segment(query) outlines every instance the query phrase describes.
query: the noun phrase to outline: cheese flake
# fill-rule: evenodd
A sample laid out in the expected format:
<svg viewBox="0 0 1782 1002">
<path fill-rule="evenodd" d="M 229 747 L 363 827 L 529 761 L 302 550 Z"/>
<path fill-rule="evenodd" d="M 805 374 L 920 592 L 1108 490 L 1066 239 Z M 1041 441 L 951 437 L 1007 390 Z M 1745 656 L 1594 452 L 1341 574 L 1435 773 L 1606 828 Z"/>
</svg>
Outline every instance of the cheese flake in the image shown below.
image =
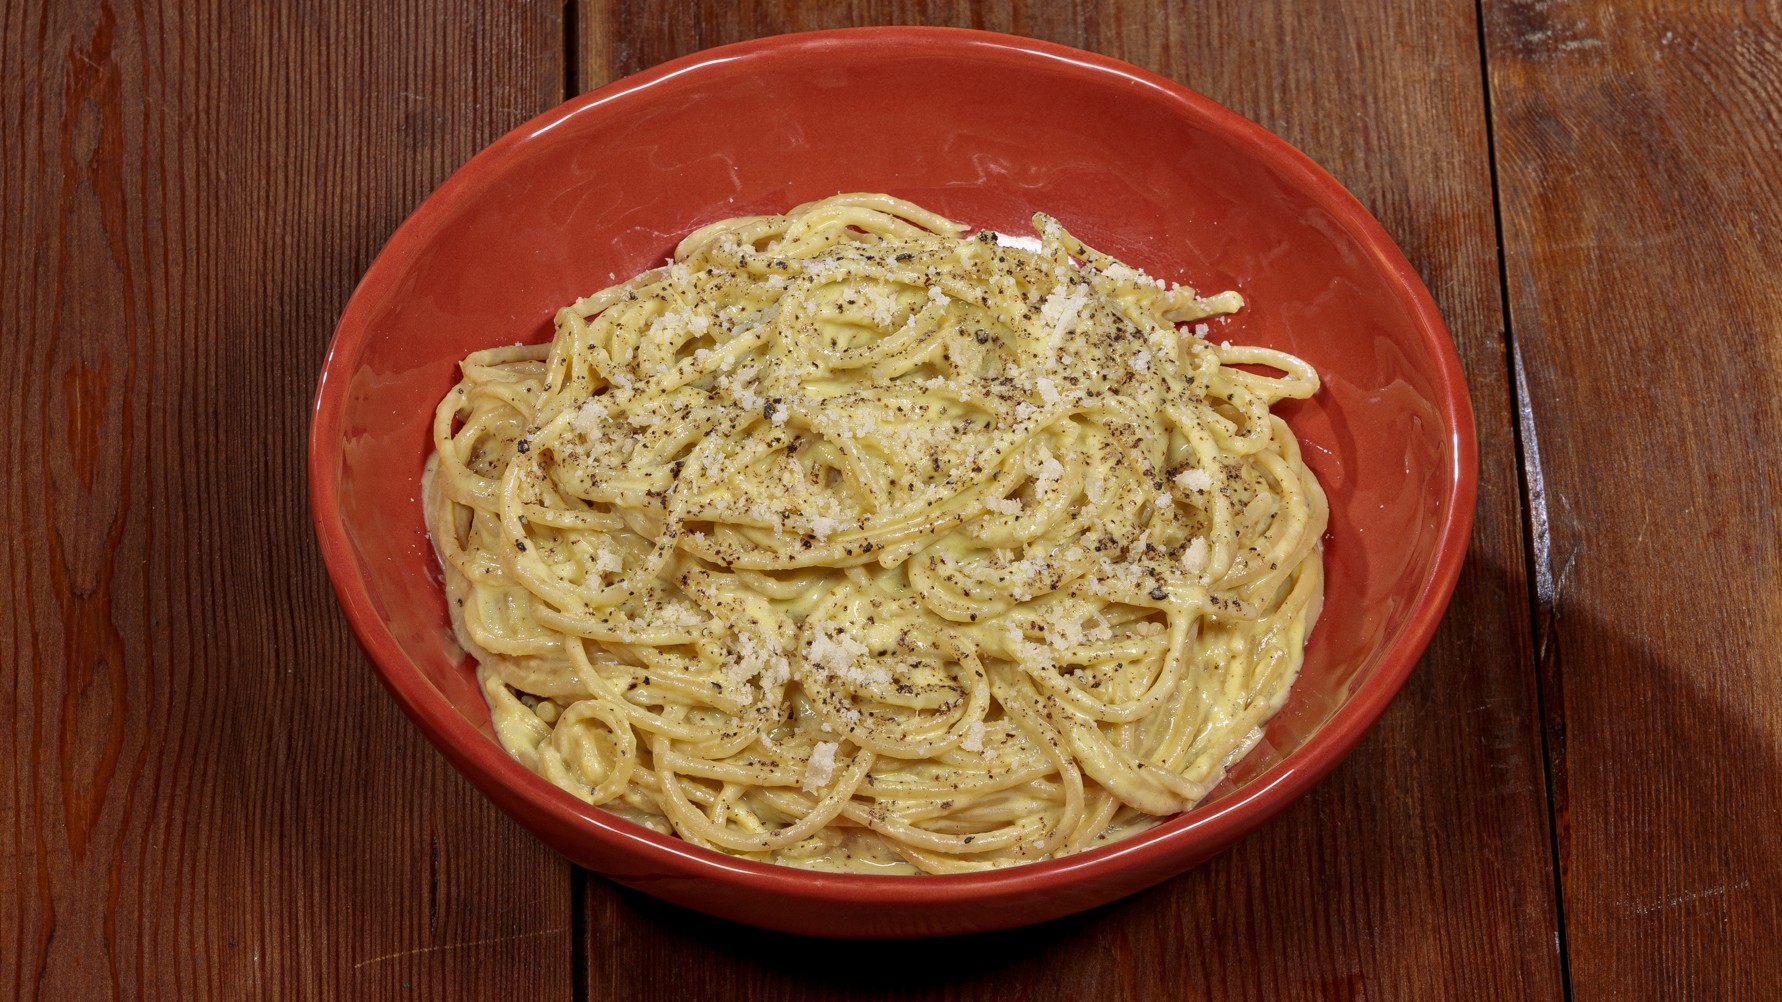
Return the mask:
<svg viewBox="0 0 1782 1002">
<path fill-rule="evenodd" d="M 967 751 L 980 753 L 984 752 L 984 743 L 985 725 L 982 720 L 971 722 L 959 743 L 960 748 Z"/>
<path fill-rule="evenodd" d="M 1174 478 L 1174 482 L 1179 486 L 1188 491 L 1199 493 L 1209 490 L 1212 486 L 1212 477 L 1206 470 L 1194 468 L 1185 471 Z"/>
<path fill-rule="evenodd" d="M 1207 564 L 1209 547 L 1207 539 L 1203 537 L 1197 537 L 1189 544 L 1184 553 L 1183 564 L 1190 574 L 1199 575 L 1205 570 Z"/>
<path fill-rule="evenodd" d="M 801 789 L 808 793 L 816 793 L 831 782 L 837 767 L 835 754 L 839 747 L 839 742 L 818 742 L 814 746 L 809 757 Z"/>
</svg>

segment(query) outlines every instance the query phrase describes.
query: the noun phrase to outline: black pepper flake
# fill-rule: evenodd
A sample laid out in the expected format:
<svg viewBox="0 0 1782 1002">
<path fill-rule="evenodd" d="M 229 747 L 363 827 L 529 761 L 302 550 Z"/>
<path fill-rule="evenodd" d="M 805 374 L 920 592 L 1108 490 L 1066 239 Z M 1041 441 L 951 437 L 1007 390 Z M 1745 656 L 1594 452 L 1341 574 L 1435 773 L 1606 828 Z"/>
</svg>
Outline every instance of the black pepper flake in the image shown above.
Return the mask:
<svg viewBox="0 0 1782 1002">
<path fill-rule="evenodd" d="M 776 413 L 777 408 L 775 402 L 769 401 L 763 407 L 763 414 L 764 418 L 771 421 Z"/>
<path fill-rule="evenodd" d="M 530 445 L 529 440 L 525 438 L 521 438 L 516 443 L 517 452 L 524 454 L 529 452 Z"/>
<path fill-rule="evenodd" d="M 516 540 L 516 546 L 519 551 L 524 552 L 527 550 L 527 544 L 522 540 Z"/>
<path fill-rule="evenodd" d="M 979 344 L 987 344 L 991 338 L 987 330 L 979 329 L 974 333 L 974 340 Z"/>
<path fill-rule="evenodd" d="M 1163 587 L 1159 586 L 1154 588 L 1149 592 L 1149 596 L 1154 600 L 1165 600 L 1168 596 L 1167 592 Z"/>
<path fill-rule="evenodd" d="M 905 262 L 911 260 L 913 257 L 913 253 L 907 252 L 903 252 L 895 255 L 894 260 L 898 262 Z"/>
</svg>

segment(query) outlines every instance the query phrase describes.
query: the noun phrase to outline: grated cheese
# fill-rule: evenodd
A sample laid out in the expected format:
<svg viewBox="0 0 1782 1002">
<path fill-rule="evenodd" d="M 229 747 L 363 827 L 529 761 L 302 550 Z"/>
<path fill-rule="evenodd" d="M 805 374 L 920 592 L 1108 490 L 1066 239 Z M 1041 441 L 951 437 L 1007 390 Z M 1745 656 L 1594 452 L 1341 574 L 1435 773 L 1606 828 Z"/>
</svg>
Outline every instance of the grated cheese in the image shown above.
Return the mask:
<svg viewBox="0 0 1782 1002">
<path fill-rule="evenodd" d="M 829 784 L 833 777 L 837 766 L 835 754 L 839 747 L 839 742 L 818 742 L 813 746 L 808 762 L 802 785 L 804 792 L 815 793 Z"/>
<path fill-rule="evenodd" d="M 1199 468 L 1192 468 L 1178 475 L 1174 480 L 1177 485 L 1191 492 L 1202 493 L 1212 488 L 1212 476 L 1206 471 Z"/>
<path fill-rule="evenodd" d="M 959 747 L 964 750 L 979 753 L 984 752 L 984 744 L 985 724 L 981 719 L 973 722 L 967 727 L 965 734 L 959 742 Z"/>
<path fill-rule="evenodd" d="M 1207 539 L 1203 537 L 1196 537 L 1185 550 L 1183 559 L 1184 565 L 1190 574 L 1199 575 L 1206 569 L 1209 545 Z"/>
</svg>

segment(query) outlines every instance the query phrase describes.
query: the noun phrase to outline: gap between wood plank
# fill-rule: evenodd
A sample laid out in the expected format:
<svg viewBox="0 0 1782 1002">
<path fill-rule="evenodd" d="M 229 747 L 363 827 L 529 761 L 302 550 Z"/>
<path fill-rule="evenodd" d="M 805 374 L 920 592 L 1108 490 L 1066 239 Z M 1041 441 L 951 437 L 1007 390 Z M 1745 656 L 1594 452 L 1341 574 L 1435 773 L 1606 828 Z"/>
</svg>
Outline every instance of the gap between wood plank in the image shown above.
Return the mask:
<svg viewBox="0 0 1782 1002">
<path fill-rule="evenodd" d="M 1475 0 L 1486 141 L 1498 266 L 1506 368 L 1509 372 L 1508 389 L 1516 418 L 1514 436 L 1522 491 L 1530 608 L 1530 645 L 1536 677 L 1537 710 L 1546 794 L 1550 860 L 1554 892 L 1556 941 L 1560 964 L 1562 993 L 1568 1002 L 1574 999 L 1555 791 L 1551 723 L 1563 724 L 1563 704 L 1550 708 L 1546 662 L 1558 589 L 1552 571 L 1550 525 L 1536 428 L 1522 361 L 1512 321 L 1504 221 L 1493 110 L 1485 5 L 1489 0 Z M 1555 694 L 1560 690 L 1556 677 L 1551 684 Z"/>
<path fill-rule="evenodd" d="M 577 864 L 571 863 L 570 872 L 571 920 L 571 951 L 570 955 L 572 999 L 576 1002 L 589 1002 L 591 996 L 590 983 L 588 937 L 589 925 L 587 918 L 590 873 Z"/>
<path fill-rule="evenodd" d="M 579 59 L 579 25 L 578 8 L 579 0 L 564 0 L 561 23 L 563 39 L 562 51 L 564 79 L 563 100 L 567 101 L 581 92 L 578 78 L 580 74 Z"/>
</svg>

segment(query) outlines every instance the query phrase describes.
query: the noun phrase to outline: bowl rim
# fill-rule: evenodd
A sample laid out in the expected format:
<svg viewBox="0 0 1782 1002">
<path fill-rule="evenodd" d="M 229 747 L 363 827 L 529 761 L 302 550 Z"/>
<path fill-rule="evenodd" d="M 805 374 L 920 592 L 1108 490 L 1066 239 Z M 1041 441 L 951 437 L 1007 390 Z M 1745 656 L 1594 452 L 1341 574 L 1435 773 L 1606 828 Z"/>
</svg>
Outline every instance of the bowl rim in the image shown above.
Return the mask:
<svg viewBox="0 0 1782 1002">
<path fill-rule="evenodd" d="M 638 879 L 720 878 L 742 891 L 813 903 L 918 906 L 1011 899 L 1040 885 L 1060 885 L 1139 868 L 1167 877 L 1229 845 L 1285 807 L 1338 765 L 1375 723 L 1420 658 L 1444 613 L 1466 555 L 1478 486 L 1476 430 L 1466 378 L 1452 338 L 1426 285 L 1382 226 L 1342 184 L 1284 139 L 1185 85 L 1118 59 L 1041 40 L 973 29 L 914 26 L 849 28 L 768 36 L 694 52 L 615 81 L 559 104 L 510 130 L 458 168 L 397 227 L 358 283 L 336 325 L 317 382 L 307 451 L 313 525 L 337 599 L 385 687 L 441 751 L 500 806 L 514 814 L 519 801 L 538 814 L 521 822 L 537 830 L 591 837 L 603 853 L 642 850 L 657 866 Z M 633 98 L 668 80 L 742 60 L 776 59 L 824 48 L 849 51 L 858 60 L 945 47 L 963 58 L 1025 67 L 1046 64 L 1061 78 L 1118 80 L 1141 87 L 1152 100 L 1176 106 L 1179 116 L 1218 134 L 1275 167 L 1329 210 L 1403 296 L 1403 305 L 1429 347 L 1440 410 L 1450 427 L 1451 468 L 1440 479 L 1450 503 L 1435 536 L 1435 558 L 1396 640 L 1373 671 L 1308 739 L 1276 764 L 1219 800 L 1107 845 L 1065 857 L 976 873 L 916 876 L 821 872 L 733 857 L 656 833 L 581 802 L 530 771 L 453 709 L 404 653 L 372 603 L 340 513 L 340 442 L 348 378 L 362 350 L 368 313 L 398 280 L 394 265 L 426 242 L 461 205 L 483 193 L 500 167 L 534 138 L 596 108 Z"/>
</svg>

